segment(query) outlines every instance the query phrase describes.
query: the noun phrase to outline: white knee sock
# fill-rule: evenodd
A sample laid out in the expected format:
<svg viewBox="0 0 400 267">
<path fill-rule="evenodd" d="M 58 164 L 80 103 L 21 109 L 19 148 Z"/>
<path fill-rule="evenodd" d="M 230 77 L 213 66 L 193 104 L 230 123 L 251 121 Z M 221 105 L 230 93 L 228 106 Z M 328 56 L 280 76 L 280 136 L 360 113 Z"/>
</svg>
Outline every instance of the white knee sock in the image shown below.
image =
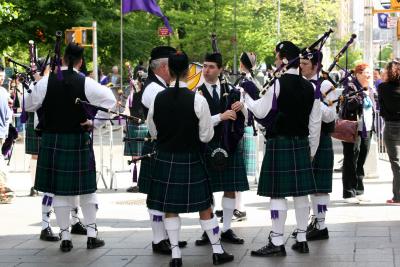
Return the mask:
<svg viewBox="0 0 400 267">
<path fill-rule="evenodd" d="M 54 207 L 55 212 L 56 216 L 57 223 L 60 229 L 61 239 L 64 240 L 71 240 L 71 236 L 69 231 L 70 223 L 70 210 L 71 208 L 67 206 L 63 206 L 65 207 Z"/>
<path fill-rule="evenodd" d="M 235 208 L 235 199 L 227 198 L 228 197 L 223 197 L 222 199 L 223 217 L 223 227 L 222 231 L 224 232 L 230 229 L 233 215 L 233 212 Z"/>
<path fill-rule="evenodd" d="M 83 215 L 85 222 L 87 230 L 87 237 L 97 237 L 96 215 L 97 211 L 97 204 L 87 203 L 86 203 L 81 206 Z"/>
<path fill-rule="evenodd" d="M 42 200 L 42 230 L 46 229 L 47 227 L 51 227 L 50 222 L 50 217 L 52 209 L 54 195 L 49 193 L 44 193 Z"/>
<path fill-rule="evenodd" d="M 71 209 L 71 221 L 70 219 L 71 225 L 75 225 L 76 223 L 80 222 L 79 216 L 78 215 L 79 211 L 79 207 L 75 207 Z"/>
<path fill-rule="evenodd" d="M 312 207 L 313 211 L 313 215 L 317 218 L 317 223 L 316 227 L 321 230 L 326 228 L 325 221 L 326 214 L 327 210 L 327 207 L 329 203 L 330 198 L 329 194 L 326 194 L 322 195 L 312 195 L 311 198 Z"/>
<path fill-rule="evenodd" d="M 37 163 L 37 159 L 35 159 L 31 158 L 30 163 L 29 169 L 30 171 L 31 178 L 32 184 L 32 188 L 35 184 L 35 179 Z"/>
<path fill-rule="evenodd" d="M 270 200 L 270 204 L 271 218 L 272 224 L 271 231 L 272 229 L 271 238 L 272 243 L 276 246 L 279 246 L 284 244 L 284 231 L 285 223 L 287 216 L 287 200 L 285 199 L 272 199 Z"/>
<path fill-rule="evenodd" d="M 179 237 L 180 233 L 181 223 L 180 217 L 173 217 L 171 218 L 165 218 L 164 225 L 165 223 L 165 228 L 168 233 L 168 236 L 171 244 L 172 254 L 172 258 L 181 258 L 181 252 L 179 246 Z"/>
<path fill-rule="evenodd" d="M 217 219 L 215 215 L 214 217 L 208 220 L 200 220 L 200 224 L 203 230 L 206 232 L 209 239 L 212 245 L 213 253 L 215 253 L 222 254 L 224 251 L 221 245 L 220 240 L 220 232 Z"/>
<path fill-rule="evenodd" d="M 296 219 L 297 223 L 297 241 L 301 242 L 306 241 L 306 233 L 309 214 L 309 201 L 308 196 L 303 196 L 299 197 L 293 197 L 294 202 Z"/>
<path fill-rule="evenodd" d="M 235 205 L 235 209 L 240 210 L 238 211 L 242 211 L 245 209 L 243 208 L 242 195 L 244 193 L 240 192 L 236 192 L 235 195 L 236 202 Z"/>
<path fill-rule="evenodd" d="M 165 213 L 158 211 L 149 209 L 148 211 L 150 216 L 150 220 L 153 234 L 153 244 L 157 244 L 161 241 L 168 238 L 166 234 L 165 224 L 164 226 Z"/>
</svg>

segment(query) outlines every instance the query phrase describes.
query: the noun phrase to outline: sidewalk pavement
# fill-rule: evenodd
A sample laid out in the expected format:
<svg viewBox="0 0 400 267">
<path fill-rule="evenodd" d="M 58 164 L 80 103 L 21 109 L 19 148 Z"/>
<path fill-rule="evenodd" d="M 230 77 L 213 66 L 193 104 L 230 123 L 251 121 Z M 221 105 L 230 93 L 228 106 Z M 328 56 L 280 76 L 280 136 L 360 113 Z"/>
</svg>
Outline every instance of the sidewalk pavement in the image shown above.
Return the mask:
<svg viewBox="0 0 400 267">
<path fill-rule="evenodd" d="M 234 231 L 246 240 L 244 245 L 224 244 L 225 249 L 235 255 L 235 261 L 222 266 L 234 266 L 315 267 L 319 266 L 336 267 L 370 267 L 374 266 L 385 267 L 400 266 L 400 206 L 389 206 L 384 202 L 392 196 L 392 177 L 389 162 L 381 160 L 379 164 L 379 179 L 366 179 L 365 184 L 365 195 L 372 201 L 354 205 L 345 204 L 341 197 L 341 174 L 335 173 L 331 198 L 331 204 L 328 208 L 327 223 L 330 234 L 330 240 L 309 242 L 310 254 L 306 255 L 294 253 L 290 248 L 295 240 L 289 239 L 286 246 L 288 256 L 281 258 L 259 258 L 250 256 L 250 251 L 265 245 L 271 224 L 268 199 L 256 195 L 256 186 L 251 178 L 251 191 L 245 192 L 243 198 L 248 219 L 246 221 L 233 223 Z M 14 203 L 9 205 L 0 205 L 0 267 L 11 266 L 69 267 L 80 266 L 136 266 L 145 267 L 168 266 L 169 256 L 153 255 L 151 247 L 152 236 L 147 214 L 145 194 L 126 193 L 125 189 L 130 185 L 131 178 L 129 173 L 117 173 L 117 190 L 99 189 L 100 204 L 98 214 L 99 237 L 104 238 L 106 246 L 93 250 L 86 250 L 86 236 L 73 236 L 73 250 L 68 253 L 59 252 L 59 242 L 51 243 L 39 240 L 41 220 L 41 197 L 27 197 L 31 184 L 29 173 L 12 172 L 9 176 L 10 186 L 16 190 L 17 196 Z M 182 250 L 183 262 L 184 266 L 212 266 L 211 247 L 196 247 L 193 242 L 202 235 L 197 214 L 183 214 L 181 240 L 188 240 L 188 247 Z M 292 200 L 290 199 L 285 237 L 288 237 L 295 227 L 295 219 Z M 52 224 L 56 233 L 59 229 L 52 214 Z M 216 194 L 217 208 L 220 208 L 221 194 Z M 99 180 L 99 186 L 103 185 Z"/>
</svg>

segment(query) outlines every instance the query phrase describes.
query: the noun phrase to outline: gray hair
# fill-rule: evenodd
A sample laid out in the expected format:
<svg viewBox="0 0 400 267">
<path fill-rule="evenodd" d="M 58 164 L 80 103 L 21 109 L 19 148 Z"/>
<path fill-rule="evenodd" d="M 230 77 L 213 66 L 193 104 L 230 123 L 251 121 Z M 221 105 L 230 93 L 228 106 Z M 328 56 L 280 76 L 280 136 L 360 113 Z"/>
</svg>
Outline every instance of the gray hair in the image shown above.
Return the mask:
<svg viewBox="0 0 400 267">
<path fill-rule="evenodd" d="M 152 70 L 156 70 L 162 66 L 164 65 L 168 65 L 168 58 L 161 58 L 153 60 L 150 63 L 150 67 Z"/>
</svg>

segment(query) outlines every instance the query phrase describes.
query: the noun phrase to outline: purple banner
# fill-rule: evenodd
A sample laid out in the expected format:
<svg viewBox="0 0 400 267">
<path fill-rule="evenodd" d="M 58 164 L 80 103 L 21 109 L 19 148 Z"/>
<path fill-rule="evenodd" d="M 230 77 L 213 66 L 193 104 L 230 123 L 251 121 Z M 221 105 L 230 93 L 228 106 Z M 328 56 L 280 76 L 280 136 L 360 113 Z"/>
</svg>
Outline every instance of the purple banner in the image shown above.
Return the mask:
<svg viewBox="0 0 400 267">
<path fill-rule="evenodd" d="M 164 16 L 160 8 L 156 2 L 155 0 L 122 0 L 122 13 L 125 14 L 134 11 L 144 11 L 152 14 L 161 18 L 168 29 L 171 34 L 173 32 L 168 20 L 166 16 Z"/>
</svg>

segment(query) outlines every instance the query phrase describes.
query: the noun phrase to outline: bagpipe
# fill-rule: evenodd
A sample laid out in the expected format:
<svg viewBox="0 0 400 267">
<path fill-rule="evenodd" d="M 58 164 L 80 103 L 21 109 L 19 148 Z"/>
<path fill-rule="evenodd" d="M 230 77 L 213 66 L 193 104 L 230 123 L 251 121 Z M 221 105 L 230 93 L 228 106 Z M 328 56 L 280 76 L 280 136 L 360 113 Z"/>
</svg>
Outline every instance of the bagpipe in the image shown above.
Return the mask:
<svg viewBox="0 0 400 267">
<path fill-rule="evenodd" d="M 110 120 L 108 121 L 125 119 L 126 123 L 126 132 L 129 137 L 129 131 L 128 122 L 129 120 L 133 121 L 138 125 L 146 122 L 140 118 L 129 115 L 124 114 L 116 111 L 92 104 L 86 101 L 76 98 L 75 103 L 81 105 L 84 111 L 90 120 Z M 133 179 L 132 177 L 133 182 L 137 182 L 137 169 L 136 162 L 143 159 L 152 157 L 156 153 L 154 152 L 138 157 L 134 157 L 132 156 L 131 160 L 128 160 L 128 165 L 134 164 L 133 175 Z M 150 138 L 149 139 L 145 138 L 131 138 L 125 137 L 122 142 L 128 142 L 129 149 L 131 152 L 131 144 L 129 141 L 143 142 L 144 141 L 154 141 L 154 139 Z M 97 111 L 102 111 L 110 114 L 117 115 L 113 118 L 105 119 L 96 118 Z"/>
<path fill-rule="evenodd" d="M 327 94 L 335 90 L 339 87 L 346 84 L 351 80 L 355 81 L 356 79 L 354 75 L 353 71 L 349 71 L 346 65 L 346 68 L 342 68 L 338 63 L 340 59 L 347 51 L 351 44 L 353 44 L 355 39 L 357 38 L 357 34 L 352 34 L 350 38 L 334 58 L 334 60 L 329 67 L 327 71 L 321 71 L 323 78 L 331 82 L 332 86 L 329 90 L 322 95 L 323 98 L 325 98 Z M 340 96 L 335 100 L 326 102 L 322 99 L 322 101 L 325 105 L 330 106 L 338 102 L 342 102 L 346 99 L 353 96 L 363 92 L 365 90 L 360 88 L 355 91 L 348 94 L 344 94 Z M 335 82 L 330 78 L 329 73 L 336 67 L 344 71 L 344 76 L 337 82 Z"/>
<path fill-rule="evenodd" d="M 248 84 L 240 87 L 254 100 L 256 100 L 264 96 L 268 90 L 272 87 L 274 91 L 273 96 L 271 109 L 267 116 L 263 118 L 258 118 L 254 116 L 255 121 L 256 121 L 265 129 L 265 133 L 268 133 L 272 131 L 273 124 L 278 113 L 277 96 L 276 98 L 275 87 L 276 80 L 280 78 L 284 74 L 294 65 L 301 59 L 306 58 L 310 59 L 315 56 L 316 56 L 317 52 L 313 52 L 316 48 L 319 53 L 322 48 L 329 37 L 333 30 L 329 29 L 317 40 L 309 46 L 303 50 L 301 52 L 297 57 L 289 61 L 285 58 L 280 66 L 276 68 L 272 75 L 272 78 L 263 85 L 263 89 L 259 92 L 258 88 L 254 85 Z M 316 91 L 316 97 L 320 97 L 317 89 Z"/>
</svg>

